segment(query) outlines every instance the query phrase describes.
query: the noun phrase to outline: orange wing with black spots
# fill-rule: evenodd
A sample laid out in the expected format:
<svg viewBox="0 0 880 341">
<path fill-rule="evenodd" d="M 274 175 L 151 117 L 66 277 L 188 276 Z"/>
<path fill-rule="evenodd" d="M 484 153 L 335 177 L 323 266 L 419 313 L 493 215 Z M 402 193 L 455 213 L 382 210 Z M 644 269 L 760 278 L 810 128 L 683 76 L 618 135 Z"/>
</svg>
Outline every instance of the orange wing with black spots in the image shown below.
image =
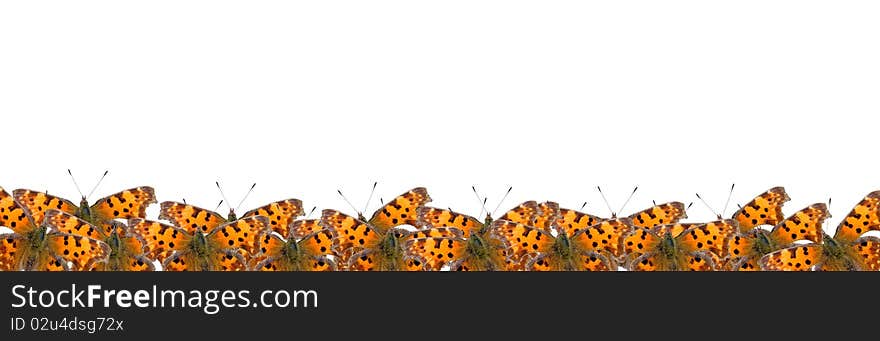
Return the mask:
<svg viewBox="0 0 880 341">
<path fill-rule="evenodd" d="M 710 252 L 719 258 L 727 258 L 728 252 L 726 241 L 737 231 L 735 220 L 721 220 L 697 225 L 689 228 L 677 236 L 679 243 L 690 251 L 701 251 Z"/>
<path fill-rule="evenodd" d="M 634 226 L 638 227 L 651 228 L 660 225 L 673 224 L 687 217 L 684 204 L 680 202 L 670 202 L 657 205 L 631 215 L 628 217 Z"/>
<path fill-rule="evenodd" d="M 49 209 L 54 209 L 73 214 L 77 211 L 78 206 L 71 201 L 45 193 L 24 189 L 17 189 L 13 191 L 13 197 L 28 210 L 32 217 L 34 222 L 38 225 L 42 223 L 45 214 Z"/>
<path fill-rule="evenodd" d="M 539 206 L 536 201 L 527 201 L 508 211 L 496 220 L 505 220 L 530 226 L 534 226 L 540 212 Z"/>
<path fill-rule="evenodd" d="M 550 233 L 538 228 L 533 227 L 523 224 L 505 220 L 497 220 L 490 225 L 490 230 L 498 236 L 505 240 L 509 250 L 507 257 L 515 261 L 527 261 L 526 256 L 534 257 L 540 253 L 549 252 L 556 239 Z"/>
<path fill-rule="evenodd" d="M 244 258 L 239 253 L 234 250 L 229 249 L 213 253 L 205 259 L 200 259 L 190 250 L 175 253 L 172 257 L 167 258 L 163 264 L 164 271 L 244 271 L 248 270 L 247 264 Z"/>
<path fill-rule="evenodd" d="M 325 229 L 322 225 L 320 219 L 306 219 L 302 220 L 298 220 L 294 221 L 290 224 L 289 231 L 289 235 L 281 235 L 290 238 L 291 237 L 298 240 L 308 235 Z"/>
<path fill-rule="evenodd" d="M 529 271 L 617 271 L 616 262 L 599 253 L 593 252 L 587 252 L 575 256 L 576 264 L 563 264 L 549 254 L 542 254 L 532 258 L 525 264 L 525 269 Z"/>
<path fill-rule="evenodd" d="M 756 271 L 760 270 L 759 259 L 764 256 L 755 249 L 755 243 L 758 237 L 758 233 L 764 233 L 763 230 L 754 229 L 744 233 L 737 233 L 731 234 L 725 242 L 727 250 L 729 256 L 728 261 L 728 269 L 736 271 Z"/>
<path fill-rule="evenodd" d="M 83 236 L 99 240 L 103 240 L 108 237 L 104 230 L 98 228 L 94 225 L 87 222 L 69 213 L 51 209 L 46 212 L 44 220 L 44 223 L 57 231 L 77 235 Z"/>
<path fill-rule="evenodd" d="M 192 237 L 187 231 L 178 227 L 153 221 L 137 218 L 128 220 L 128 225 L 131 230 L 142 237 L 145 243 L 147 256 L 157 260 L 161 263 L 172 254 L 175 250 L 183 250 Z"/>
<path fill-rule="evenodd" d="M 561 229 L 560 233 L 565 232 L 567 235 L 572 236 L 579 231 L 596 224 L 604 220 L 603 218 L 574 210 L 563 208 L 559 210 L 560 214 L 557 220 L 556 225 L 558 229 Z"/>
<path fill-rule="evenodd" d="M 779 246 L 788 246 L 799 240 L 807 240 L 818 243 L 822 241 L 823 232 L 822 227 L 823 222 L 829 217 L 829 213 L 826 204 L 822 203 L 818 203 L 809 206 L 795 213 L 778 224 L 771 231 L 770 236 Z"/>
<path fill-rule="evenodd" d="M 880 230 L 880 201 L 880 191 L 876 191 L 869 194 L 851 210 L 851 211 L 843 220 L 838 227 L 834 238 L 841 241 L 854 241 L 866 232 L 873 230 Z"/>
<path fill-rule="evenodd" d="M 533 226 L 549 231 L 556 229 L 556 223 L 560 216 L 560 209 L 558 203 L 547 201 L 539 204 L 538 209 L 538 213 L 535 218 L 535 222 Z"/>
<path fill-rule="evenodd" d="M 105 222 L 115 219 L 146 218 L 146 210 L 149 205 L 157 203 L 153 187 L 143 186 L 134 188 L 125 190 L 103 198 L 94 203 L 90 209 L 97 222 Z"/>
<path fill-rule="evenodd" d="M 380 242 L 382 235 L 376 231 L 367 224 L 355 218 L 335 210 L 327 209 L 322 211 L 321 224 L 326 228 L 333 230 L 338 239 L 336 256 L 352 255 L 345 250 L 367 248 L 376 245 Z"/>
<path fill-rule="evenodd" d="M 370 225 L 377 229 L 382 233 L 394 227 L 406 224 L 416 226 L 417 222 L 417 216 L 416 212 L 418 208 L 431 201 L 426 189 L 420 186 L 400 195 L 393 199 L 376 211 L 369 220 Z"/>
<path fill-rule="evenodd" d="M 325 229 L 310 234 L 302 238 L 297 242 L 300 249 L 312 256 L 332 255 L 334 250 L 338 248 L 337 244 L 339 241 L 334 231 L 329 229 Z"/>
<path fill-rule="evenodd" d="M 291 223 L 298 217 L 304 215 L 304 212 L 301 200 L 297 199 L 289 199 L 275 202 L 274 202 L 247 212 L 242 215 L 242 218 L 258 215 L 268 217 L 271 229 L 283 236 L 289 236 L 288 230 Z"/>
<path fill-rule="evenodd" d="M 269 223 L 267 218 L 263 216 L 249 216 L 251 217 L 242 218 L 232 222 L 227 223 L 216 228 L 207 237 L 215 241 L 224 247 L 239 250 L 242 255 L 246 259 L 257 254 L 256 244 L 258 236 L 263 232 L 269 229 Z"/>
<path fill-rule="evenodd" d="M 417 209 L 417 220 L 416 227 L 422 229 L 429 229 L 443 227 L 450 227 L 463 231 L 466 235 L 470 235 L 473 231 L 477 231 L 483 227 L 483 224 L 477 219 L 471 216 L 454 212 L 454 211 L 424 206 Z"/>
<path fill-rule="evenodd" d="M 767 271 L 809 271 L 822 263 L 822 245 L 818 244 L 810 244 L 806 245 L 801 245 L 783 249 L 773 252 L 763 257 L 759 262 L 761 269 Z"/>
<path fill-rule="evenodd" d="M 658 235 L 649 229 L 639 227 L 641 228 L 635 228 L 624 237 L 623 244 L 625 254 L 628 259 L 632 260 L 640 256 L 653 249 L 660 239 Z"/>
<path fill-rule="evenodd" d="M 174 225 L 183 229 L 190 233 L 195 233 L 195 231 L 199 231 L 203 233 L 209 233 L 215 228 L 227 222 L 226 218 L 213 211 L 182 203 L 166 201 L 161 203 L 160 208 L 159 219 L 163 219 L 169 221 Z"/>
<path fill-rule="evenodd" d="M 876 271 L 880 270 L 880 240 L 876 237 L 862 237 L 855 241 L 853 245 L 858 263 L 860 263 L 861 270 L 866 271 Z"/>
<path fill-rule="evenodd" d="M 435 237 L 448 238 L 463 238 L 465 237 L 464 233 L 460 230 L 456 228 L 441 227 L 439 228 L 434 228 L 415 231 L 410 234 L 408 238 L 412 239 L 423 238 L 431 238 Z"/>
<path fill-rule="evenodd" d="M 0 188 L 0 226 L 9 228 L 15 232 L 20 234 L 24 234 L 35 229 L 36 225 L 26 209 L 19 204 L 14 198 L 1 187 Z"/>
<path fill-rule="evenodd" d="M 426 269 L 432 271 L 439 271 L 445 264 L 464 258 L 467 254 L 467 241 L 463 239 L 454 237 L 427 237 L 421 238 L 408 239 L 404 245 L 404 249 L 407 254 L 418 258 L 424 260 Z"/>
<path fill-rule="evenodd" d="M 102 262 L 106 262 L 111 252 L 110 247 L 103 242 L 90 238 L 78 235 L 57 232 L 53 232 L 47 236 L 47 241 L 49 249 L 52 253 L 65 260 L 73 263 L 72 270 L 84 271 L 89 270 L 98 263 Z"/>
<path fill-rule="evenodd" d="M 627 218 L 619 219 L 606 220 L 590 227 L 577 232 L 571 238 L 571 242 L 576 245 L 578 250 L 585 250 L 597 252 L 606 252 L 614 256 L 616 260 L 624 255 L 624 236 L 633 229 Z"/>
<path fill-rule="evenodd" d="M 774 226 L 782 221 L 785 217 L 782 211 L 783 204 L 790 199 L 783 187 L 774 187 L 761 194 L 734 213 L 733 218 L 738 223 L 741 233 L 761 225 L 769 225 Z"/>
<path fill-rule="evenodd" d="M 27 242 L 24 237 L 18 234 L 10 233 L 5 234 L 0 234 L 0 271 L 11 271 L 18 270 L 20 256 Z"/>
</svg>

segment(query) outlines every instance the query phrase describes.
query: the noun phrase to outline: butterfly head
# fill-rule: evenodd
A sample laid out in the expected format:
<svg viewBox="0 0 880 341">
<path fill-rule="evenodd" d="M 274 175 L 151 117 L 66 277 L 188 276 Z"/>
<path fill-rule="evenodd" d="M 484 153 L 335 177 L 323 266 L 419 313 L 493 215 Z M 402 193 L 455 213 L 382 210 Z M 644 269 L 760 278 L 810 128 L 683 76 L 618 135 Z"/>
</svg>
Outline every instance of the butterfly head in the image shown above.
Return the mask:
<svg viewBox="0 0 880 341">
<path fill-rule="evenodd" d="M 234 221 L 238 219 L 237 216 L 237 215 L 234 210 L 235 209 L 230 208 L 229 212 L 227 216 L 227 220 L 230 221 Z"/>
<path fill-rule="evenodd" d="M 572 245 L 570 239 L 566 233 L 560 233 L 556 238 L 553 246 L 555 254 L 559 255 L 562 258 L 567 259 L 572 253 Z"/>
</svg>

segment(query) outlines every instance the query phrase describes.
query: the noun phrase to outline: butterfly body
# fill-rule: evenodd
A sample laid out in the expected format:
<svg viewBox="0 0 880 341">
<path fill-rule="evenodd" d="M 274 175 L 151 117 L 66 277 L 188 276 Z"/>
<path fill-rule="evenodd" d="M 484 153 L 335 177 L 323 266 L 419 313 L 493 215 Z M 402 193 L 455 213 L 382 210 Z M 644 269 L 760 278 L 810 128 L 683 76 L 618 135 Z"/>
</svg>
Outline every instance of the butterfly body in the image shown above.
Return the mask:
<svg viewBox="0 0 880 341">
<path fill-rule="evenodd" d="M 688 227 L 681 232 L 676 225 L 662 225 L 651 229 L 637 228 L 624 238 L 627 251 L 627 268 L 633 271 L 712 271 L 716 269 L 718 256 L 713 253 L 705 244 L 701 244 L 701 240 L 719 240 L 713 237 L 716 229 L 712 227 L 714 223 L 682 225 Z"/>
<path fill-rule="evenodd" d="M 257 246 L 259 253 L 253 269 L 260 271 L 335 271 L 337 267 L 336 262 L 328 256 L 333 253 L 336 241 L 333 231 L 322 227 L 318 219 L 306 219 L 304 220 L 297 220 L 290 224 L 287 237 L 283 238 L 280 233 L 265 232 L 259 237 Z"/>
</svg>

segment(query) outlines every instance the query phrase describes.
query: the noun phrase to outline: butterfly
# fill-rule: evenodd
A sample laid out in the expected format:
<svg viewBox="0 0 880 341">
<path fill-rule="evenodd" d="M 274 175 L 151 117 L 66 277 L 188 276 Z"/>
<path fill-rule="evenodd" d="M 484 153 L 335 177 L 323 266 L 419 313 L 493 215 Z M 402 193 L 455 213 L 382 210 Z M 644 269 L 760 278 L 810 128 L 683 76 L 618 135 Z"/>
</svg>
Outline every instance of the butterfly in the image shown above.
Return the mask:
<svg viewBox="0 0 880 341">
<path fill-rule="evenodd" d="M 494 219 L 488 213 L 483 223 L 474 217 L 449 210 L 423 206 L 417 210 L 417 227 L 421 229 L 410 235 L 404 247 L 410 255 L 424 260 L 426 269 L 436 271 L 448 264 L 451 271 L 500 271 L 520 267 L 518 262 L 508 262 L 507 251 L 508 247 L 504 239 L 489 228 Z M 530 225 L 537 224 L 539 208 L 535 201 L 527 201 L 503 214 L 499 220 L 515 221 Z"/>
<path fill-rule="evenodd" d="M 50 208 L 45 214 L 44 224 L 58 231 L 102 241 L 110 247 L 111 252 L 106 260 L 92 264 L 87 260 L 74 260 L 73 265 L 75 270 L 124 271 L 155 271 L 152 261 L 145 256 L 146 250 L 146 243 L 140 235 L 134 233 L 126 226 L 120 222 L 112 221 L 108 223 L 111 227 L 109 235 L 105 230 L 94 225 L 69 213 Z"/>
<path fill-rule="evenodd" d="M 763 270 L 780 271 L 807 271 L 811 270 L 832 271 L 875 271 L 880 270 L 880 238 L 861 235 L 873 230 L 880 230 L 880 191 L 875 191 L 865 196 L 838 225 L 834 238 L 823 233 L 817 242 L 793 246 L 773 252 L 761 258 L 759 264 Z"/>
<path fill-rule="evenodd" d="M 382 271 L 421 270 L 423 266 L 422 261 L 406 256 L 401 243 L 403 238 L 409 235 L 408 231 L 397 227 L 406 224 L 415 226 L 417 222 L 417 209 L 432 200 L 424 187 L 418 187 L 410 190 L 396 197 L 375 211 L 368 221 L 360 212 L 356 218 L 335 210 L 329 209 L 323 210 L 320 224 L 335 233 L 336 249 L 333 254 L 339 258 L 339 262 L 344 269 L 362 271 Z"/>
<path fill-rule="evenodd" d="M 830 216 L 826 205 L 822 203 L 817 203 L 804 208 L 783 220 L 769 231 L 759 228 L 752 229 L 744 233 L 740 232 L 730 236 L 727 242 L 727 247 L 729 251 L 729 269 L 737 271 L 759 271 L 758 261 L 766 254 L 791 246 L 797 241 L 806 240 L 818 243 L 822 241 L 822 224 Z"/>
<path fill-rule="evenodd" d="M 229 226 L 232 230 L 221 233 L 215 237 L 227 247 L 238 249 L 239 253 L 248 261 L 256 254 L 256 244 L 259 233 L 268 228 L 283 232 L 286 236 L 289 224 L 297 217 L 304 214 L 302 203 L 299 199 L 286 199 L 265 205 L 244 213 L 240 219 L 231 207 L 226 218 L 213 211 L 184 203 L 167 201 L 160 204 L 160 211 L 159 218 L 169 221 L 175 226 L 183 229 L 193 235 L 198 231 L 204 234 L 209 234 L 221 226 Z M 261 219 L 247 219 L 254 217 L 265 217 L 265 225 Z"/>
<path fill-rule="evenodd" d="M 79 206 L 68 200 L 41 192 L 24 189 L 13 190 L 13 196 L 31 212 L 35 222 L 42 223 L 45 215 L 49 210 L 53 209 L 68 213 L 103 229 L 106 235 L 110 235 L 114 231 L 111 222 L 115 219 L 144 218 L 146 214 L 146 210 L 149 205 L 156 203 L 154 188 L 147 186 L 141 186 L 122 191 L 97 200 L 93 205 L 89 205 L 87 198 L 83 195 Z"/>
<path fill-rule="evenodd" d="M 74 262 L 88 268 L 107 259 L 110 254 L 109 246 L 100 241 L 86 237 L 49 229 L 46 225 L 37 226 L 33 217 L 27 209 L 0 187 L 0 226 L 9 227 L 13 232 L 0 234 L 0 270 L 6 271 L 23 270 L 52 271 L 64 271 L 69 270 L 68 262 Z"/>
<path fill-rule="evenodd" d="M 288 230 L 289 235 L 283 237 L 279 234 L 267 229 L 259 236 L 257 246 L 259 250 L 259 260 L 253 268 L 259 271 L 333 271 L 338 270 L 335 262 L 330 256 L 337 247 L 338 240 L 333 230 L 322 227 L 319 219 L 307 219 L 305 220 L 297 220 L 292 223 Z"/>
<path fill-rule="evenodd" d="M 653 228 L 636 228 L 624 237 L 624 247 L 626 251 L 626 268 L 632 271 L 713 271 L 719 268 L 725 248 L 725 241 L 728 235 L 735 231 L 735 222 L 731 220 L 721 220 L 705 223 L 683 223 L 657 226 Z"/>
<path fill-rule="evenodd" d="M 782 206 L 790 199 L 783 187 L 774 187 L 759 195 L 735 212 L 732 219 L 736 221 L 739 227 L 739 231 L 744 233 L 760 225 L 767 225 L 774 226 L 780 223 L 785 217 L 782 211 Z"/>
<path fill-rule="evenodd" d="M 265 216 L 250 216 L 212 227 L 205 234 L 200 226 L 196 227 L 189 225 L 181 227 L 138 218 L 129 220 L 128 225 L 134 232 L 143 237 L 146 244 L 147 254 L 162 262 L 164 271 L 245 271 L 249 269 L 247 260 L 242 255 L 239 248 L 248 246 L 249 236 L 255 236 L 268 229 L 269 221 Z M 194 212 L 199 208 L 192 206 Z"/>
<path fill-rule="evenodd" d="M 535 220 L 535 226 L 501 219 L 492 223 L 491 229 L 504 238 L 509 245 L 513 257 L 527 259 L 523 269 L 535 271 L 579 271 L 583 270 L 598 271 L 616 270 L 617 266 L 613 253 L 621 250 L 619 240 L 613 240 L 612 234 L 631 229 L 625 219 L 616 219 L 602 221 L 589 227 L 575 231 L 562 228 L 557 225 L 561 215 L 558 203 L 546 202 L 540 205 L 540 211 Z"/>
</svg>

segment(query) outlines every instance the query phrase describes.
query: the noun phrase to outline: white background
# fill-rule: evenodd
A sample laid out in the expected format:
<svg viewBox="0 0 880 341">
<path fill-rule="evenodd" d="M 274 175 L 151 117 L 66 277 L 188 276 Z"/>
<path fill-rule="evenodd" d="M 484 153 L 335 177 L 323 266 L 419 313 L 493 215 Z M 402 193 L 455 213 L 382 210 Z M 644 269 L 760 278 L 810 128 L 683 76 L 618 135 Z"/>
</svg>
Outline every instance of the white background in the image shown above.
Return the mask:
<svg viewBox="0 0 880 341">
<path fill-rule="evenodd" d="M 594 187 L 601 184 L 616 210 L 635 185 L 642 187 L 623 214 L 650 206 L 651 200 L 692 202 L 699 191 L 716 207 L 722 206 L 731 182 L 738 184 L 733 203 L 743 203 L 772 185 L 784 185 L 792 198 L 785 213 L 833 197 L 831 226 L 835 225 L 864 194 L 879 188 L 877 136 L 880 101 L 880 4 L 875 1 L 605 1 L 320 1 L 304 3 L 285 1 L 173 1 L 137 2 L 105 1 L 30 1 L 0 4 L 0 108 L 3 145 L 0 187 L 43 190 L 75 200 L 78 195 L 65 171 L 70 167 L 83 187 L 91 187 L 105 168 L 111 172 L 92 199 L 138 185 L 154 185 L 160 200 L 186 200 L 211 209 L 220 199 L 213 182 L 221 179 L 232 202 L 237 202 L 254 181 L 258 185 L 241 210 L 289 197 L 301 198 L 307 205 L 351 211 L 335 193 L 339 187 L 359 206 L 364 205 L 372 181 L 380 181 L 377 194 L 387 200 L 413 186 L 426 186 L 436 205 L 476 215 L 480 208 L 469 187 L 476 184 L 493 206 L 509 185 L 515 187 L 502 210 L 528 199 L 554 200 L 573 208 L 588 200 L 587 212 L 609 214 Z M 695 205 L 688 213 L 693 221 L 714 219 L 706 208 Z"/>
</svg>

